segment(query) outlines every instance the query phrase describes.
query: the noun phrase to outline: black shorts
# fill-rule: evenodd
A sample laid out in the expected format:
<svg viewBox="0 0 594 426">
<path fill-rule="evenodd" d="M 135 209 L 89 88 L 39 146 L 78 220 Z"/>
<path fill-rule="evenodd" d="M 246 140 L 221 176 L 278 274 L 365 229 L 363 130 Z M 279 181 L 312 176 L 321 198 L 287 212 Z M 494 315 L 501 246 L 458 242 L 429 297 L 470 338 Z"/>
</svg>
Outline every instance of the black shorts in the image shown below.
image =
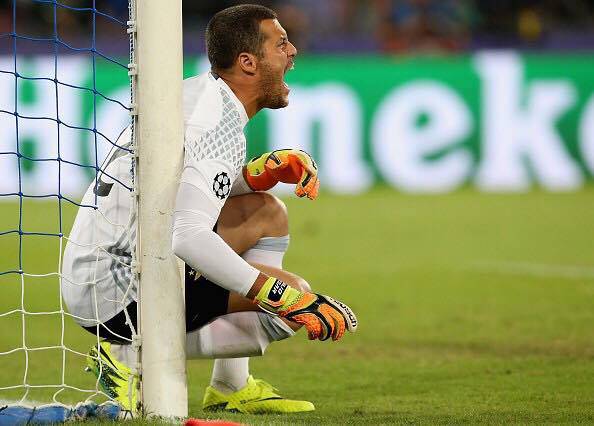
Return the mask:
<svg viewBox="0 0 594 426">
<path fill-rule="evenodd" d="M 185 297 L 186 319 L 186 333 L 195 330 L 203 326 L 217 317 L 226 314 L 228 306 L 229 291 L 200 276 L 196 279 L 197 273 L 189 266 L 185 264 Z M 126 323 L 125 313 L 123 311 L 99 326 L 99 336 L 105 339 L 122 343 L 129 343 L 124 339 L 131 339 L 131 329 Z M 132 302 L 126 308 L 135 329 L 137 329 L 137 302 Z M 96 326 L 83 328 L 95 335 L 97 331 Z"/>
</svg>

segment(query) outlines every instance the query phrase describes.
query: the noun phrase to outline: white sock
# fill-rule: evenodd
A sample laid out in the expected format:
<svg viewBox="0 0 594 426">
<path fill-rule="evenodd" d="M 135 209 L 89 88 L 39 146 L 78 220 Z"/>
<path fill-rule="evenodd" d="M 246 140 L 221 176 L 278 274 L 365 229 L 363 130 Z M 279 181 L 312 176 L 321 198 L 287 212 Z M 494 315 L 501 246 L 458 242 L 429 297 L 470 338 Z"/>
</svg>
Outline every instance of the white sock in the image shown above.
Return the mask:
<svg viewBox="0 0 594 426">
<path fill-rule="evenodd" d="M 211 386 L 224 393 L 228 393 L 235 392 L 245 386 L 249 373 L 249 358 L 224 359 L 215 359 L 211 381 Z M 265 265 L 282 269 L 282 264 L 284 255 L 288 248 L 290 237 L 288 235 L 281 237 L 266 237 L 262 238 L 251 248 L 241 255 L 248 262 L 259 263 Z"/>
<path fill-rule="evenodd" d="M 292 336 L 296 333 L 279 318 L 260 312 L 237 312 L 220 317 L 206 326 L 187 334 L 187 351 L 188 359 L 195 358 L 211 358 L 216 356 L 223 357 L 215 360 L 211 381 L 211 386 L 224 393 L 236 392 L 245 386 L 249 373 L 249 360 L 247 356 L 262 355 L 269 344 L 273 341 L 278 341 Z"/>
<path fill-rule="evenodd" d="M 249 358 L 247 357 L 241 358 L 215 359 L 211 381 L 211 386 L 223 393 L 231 393 L 236 392 L 242 388 L 247 384 L 247 380 L 249 376 Z"/>
<path fill-rule="evenodd" d="M 281 237 L 265 237 L 260 239 L 254 246 L 243 253 L 242 258 L 248 262 L 257 263 L 281 269 L 284 255 L 288 248 L 290 239 L 289 235 Z"/>
<path fill-rule="evenodd" d="M 294 331 L 278 317 L 261 312 L 236 312 L 219 317 L 207 325 L 186 334 L 186 351 L 187 359 L 233 358 L 263 355 L 266 349 L 271 342 L 285 339 L 294 335 Z"/>
</svg>

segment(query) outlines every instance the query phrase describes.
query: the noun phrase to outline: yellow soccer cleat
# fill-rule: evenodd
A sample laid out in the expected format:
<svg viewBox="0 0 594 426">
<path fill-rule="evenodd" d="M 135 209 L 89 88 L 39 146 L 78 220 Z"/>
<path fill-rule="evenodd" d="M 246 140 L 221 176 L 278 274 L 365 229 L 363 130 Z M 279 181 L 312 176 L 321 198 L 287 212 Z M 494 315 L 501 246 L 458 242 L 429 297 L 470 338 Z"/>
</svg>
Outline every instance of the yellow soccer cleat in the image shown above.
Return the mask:
<svg viewBox="0 0 594 426">
<path fill-rule="evenodd" d="M 238 391 L 230 394 L 224 394 L 215 389 L 211 386 L 207 387 L 203 401 L 203 411 L 218 411 L 237 412 L 245 414 L 278 414 L 314 411 L 315 407 L 311 402 L 286 399 L 275 393 L 276 389 L 266 382 L 249 376 L 246 386 Z"/>
<path fill-rule="evenodd" d="M 87 366 L 86 370 L 92 372 L 98 379 L 100 389 L 122 406 L 123 409 L 132 412 L 136 411 L 137 405 L 137 400 L 138 376 L 132 373 L 131 369 L 126 365 L 120 362 L 111 353 L 111 344 L 105 340 L 99 343 L 99 353 L 97 345 L 92 346 L 87 356 L 86 360 Z"/>
</svg>

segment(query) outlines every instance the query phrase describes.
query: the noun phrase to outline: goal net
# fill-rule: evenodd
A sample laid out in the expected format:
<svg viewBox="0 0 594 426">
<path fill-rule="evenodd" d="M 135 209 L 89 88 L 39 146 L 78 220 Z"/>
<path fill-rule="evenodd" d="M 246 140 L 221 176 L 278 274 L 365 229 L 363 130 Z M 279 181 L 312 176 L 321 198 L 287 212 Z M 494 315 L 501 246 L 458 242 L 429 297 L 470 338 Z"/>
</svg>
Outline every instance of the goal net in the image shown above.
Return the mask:
<svg viewBox="0 0 594 426">
<path fill-rule="evenodd" d="M 132 348 L 126 361 L 135 376 L 143 377 L 137 388 L 139 407 L 159 416 L 187 416 L 185 368 L 179 361 L 183 346 L 183 307 L 179 305 L 181 286 L 167 242 L 168 215 L 155 219 L 155 209 L 166 212 L 172 205 L 177 157 L 149 169 L 146 161 L 156 163 L 159 139 L 171 125 L 180 127 L 168 133 L 181 144 L 181 113 L 176 116 L 181 88 L 181 4 L 143 6 L 139 10 L 133 0 L 122 9 L 90 0 L 81 2 L 40 0 L 31 2 L 12 0 L 2 12 L 11 17 L 8 31 L 0 34 L 0 252 L 0 399 L 0 424 L 20 418 L 54 422 L 86 417 L 117 417 L 123 414 L 103 385 L 104 371 L 84 371 L 98 357 L 101 327 L 105 328 L 106 309 L 127 314 L 127 336 L 121 336 Z M 179 63 L 163 67 L 156 81 L 154 56 L 163 49 L 162 43 L 168 43 Z M 73 309 L 67 292 L 78 294 L 90 309 Z M 118 213 L 102 200 L 112 192 L 126 200 L 118 203 Z M 139 321 L 132 321 L 124 308 L 132 302 L 138 303 Z M 171 35 L 156 25 L 157 18 L 173 20 Z M 175 312 L 172 319 L 162 321 L 158 303 Z M 155 85 L 166 85 L 169 92 L 179 96 L 160 96 L 164 90 L 146 90 Z M 113 159 L 127 159 L 128 168 L 120 166 L 114 174 Z M 160 195 L 157 203 L 144 188 L 155 186 Z M 76 262 L 65 260 L 65 247 L 77 253 Z M 168 141 L 168 155 L 176 153 L 176 145 Z M 108 282 L 117 284 L 111 293 L 105 290 Z M 159 362 L 169 366 L 163 370 L 152 367 Z M 161 269 L 156 275 L 145 262 Z M 165 267 L 151 256 L 169 261 Z M 76 216 L 79 229 L 71 230 Z M 167 61 L 167 51 L 159 59 Z M 156 134 L 153 126 L 162 126 Z M 118 237 L 113 242 L 106 235 Z M 156 336 L 170 336 L 157 341 Z"/>
</svg>

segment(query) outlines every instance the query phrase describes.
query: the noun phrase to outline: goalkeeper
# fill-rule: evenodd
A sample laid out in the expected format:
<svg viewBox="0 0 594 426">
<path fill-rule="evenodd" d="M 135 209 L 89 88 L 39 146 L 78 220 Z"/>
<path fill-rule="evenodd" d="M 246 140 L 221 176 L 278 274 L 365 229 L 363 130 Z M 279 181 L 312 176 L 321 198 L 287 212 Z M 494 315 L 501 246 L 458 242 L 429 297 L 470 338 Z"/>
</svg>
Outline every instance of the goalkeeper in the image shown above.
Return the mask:
<svg viewBox="0 0 594 426">
<path fill-rule="evenodd" d="M 204 396 L 204 410 L 226 410 L 250 413 L 282 413 L 314 410 L 313 403 L 283 399 L 270 385 L 249 375 L 248 357 L 262 354 L 269 343 L 292 336 L 298 328 L 305 325 L 310 339 L 340 339 L 346 330 L 355 331 L 358 321 L 348 306 L 330 297 L 312 293 L 303 279 L 282 270 L 282 259 L 289 242 L 286 210 L 278 199 L 264 192 L 279 182 L 294 183 L 297 196 L 316 199 L 319 184 L 315 162 L 303 151 L 287 149 L 267 153 L 250 161 L 244 167 L 246 146 L 243 130 L 249 119 L 263 108 L 282 108 L 288 105 L 289 88 L 284 81 L 284 74 L 292 68 L 296 52 L 272 10 L 261 6 L 241 5 L 218 12 L 209 23 L 206 34 L 207 51 L 212 71 L 183 81 L 183 102 L 185 130 L 184 161 L 175 207 L 172 230 L 173 252 L 186 263 L 186 322 L 188 358 L 216 358 L 211 383 Z M 64 257 L 62 289 L 69 310 L 82 326 L 108 340 L 92 350 L 88 359 L 89 368 L 97 374 L 104 389 L 127 408 L 134 408 L 136 401 L 134 379 L 129 372 L 131 327 L 136 327 L 136 289 L 131 286 L 130 266 L 136 218 L 131 217 L 127 227 L 116 226 L 129 217 L 132 194 L 120 183 L 130 182 L 131 155 L 121 149 L 111 156 L 96 185 L 91 186 L 83 199 L 83 206 L 97 202 L 99 217 L 86 209 L 79 210 Z M 120 145 L 130 137 L 127 130 L 119 137 Z M 98 239 L 103 250 L 95 250 Z"/>
</svg>

